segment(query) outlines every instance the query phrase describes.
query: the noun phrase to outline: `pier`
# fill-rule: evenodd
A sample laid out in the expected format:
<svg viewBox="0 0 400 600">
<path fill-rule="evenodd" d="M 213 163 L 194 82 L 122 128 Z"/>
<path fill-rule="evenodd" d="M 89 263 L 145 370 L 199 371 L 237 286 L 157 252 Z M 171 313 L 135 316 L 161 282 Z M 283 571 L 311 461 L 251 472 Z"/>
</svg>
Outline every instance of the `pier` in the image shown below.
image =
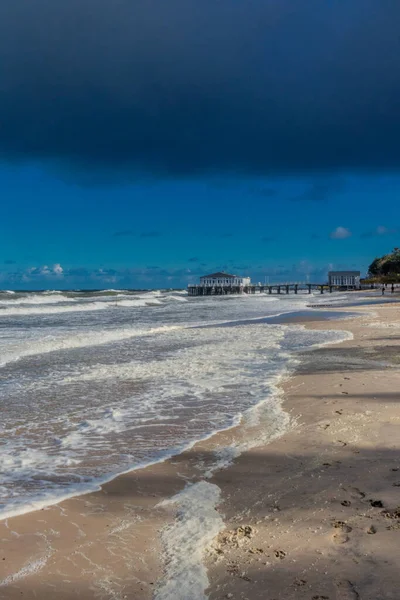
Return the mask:
<svg viewBox="0 0 400 600">
<path fill-rule="evenodd" d="M 322 294 L 326 292 L 359 290 L 363 289 L 360 279 L 360 271 L 329 272 L 328 281 L 323 283 L 297 282 L 289 282 L 273 284 L 252 283 L 250 277 L 246 276 L 238 276 L 220 271 L 212 274 L 200 277 L 200 284 L 188 284 L 188 296 L 195 296 L 231 295 L 244 294 L 287 294 L 292 293 L 296 295 L 301 292 L 310 294 L 315 290 Z"/>
<path fill-rule="evenodd" d="M 334 291 L 345 291 L 361 289 L 361 287 L 337 285 L 332 285 L 324 283 L 291 283 L 268 285 L 270 284 L 252 284 L 241 286 L 225 284 L 221 284 L 207 285 L 202 283 L 200 284 L 188 284 L 188 296 L 200 296 L 221 295 L 266 293 L 271 295 L 274 294 L 287 294 L 292 293 L 297 294 L 300 292 L 311 294 L 313 290 L 318 290 L 320 294 L 331 293 Z"/>
</svg>

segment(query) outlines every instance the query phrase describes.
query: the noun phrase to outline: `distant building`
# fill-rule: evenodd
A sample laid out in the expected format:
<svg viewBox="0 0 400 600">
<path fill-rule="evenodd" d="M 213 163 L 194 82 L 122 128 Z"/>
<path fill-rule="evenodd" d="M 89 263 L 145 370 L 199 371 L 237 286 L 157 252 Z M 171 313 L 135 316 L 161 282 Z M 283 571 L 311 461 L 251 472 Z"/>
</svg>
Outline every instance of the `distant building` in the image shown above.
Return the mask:
<svg viewBox="0 0 400 600">
<path fill-rule="evenodd" d="M 218 272 L 200 277 L 200 285 L 209 287 L 216 286 L 235 286 L 244 287 L 250 285 L 251 280 L 250 277 L 241 277 L 223 272 Z"/>
<path fill-rule="evenodd" d="M 361 275 L 360 271 L 330 271 L 328 274 L 328 281 L 329 285 L 339 286 L 345 288 L 358 288 L 360 285 L 360 279 Z"/>
<path fill-rule="evenodd" d="M 200 284 L 188 284 L 188 292 L 189 296 L 220 295 L 234 294 L 249 293 L 249 289 L 255 294 L 255 287 L 251 285 L 251 281 L 250 277 L 242 277 L 222 272 L 218 272 L 200 277 Z"/>
</svg>

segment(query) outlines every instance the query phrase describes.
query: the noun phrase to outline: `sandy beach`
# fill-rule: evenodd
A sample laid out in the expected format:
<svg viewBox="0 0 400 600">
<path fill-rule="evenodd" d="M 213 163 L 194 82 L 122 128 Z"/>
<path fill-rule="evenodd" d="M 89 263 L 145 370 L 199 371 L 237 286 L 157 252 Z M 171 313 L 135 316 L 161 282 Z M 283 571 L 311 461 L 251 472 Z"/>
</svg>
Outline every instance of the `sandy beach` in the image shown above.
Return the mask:
<svg viewBox="0 0 400 600">
<path fill-rule="evenodd" d="M 120 476 L 95 492 L 0 522 L 0 599 L 71 599 L 75 598 L 103 600 L 169 598 L 201 600 L 206 595 L 212 600 L 227 598 L 235 600 L 399 600 L 398 575 L 400 564 L 400 330 L 400 304 L 352 308 L 359 318 L 331 321 L 307 321 L 306 328 L 348 330 L 354 338 L 302 354 L 295 374 L 282 384 L 283 415 L 288 421 L 286 434 L 266 443 L 274 435 L 262 418 L 217 435 L 169 461 Z M 167 500 L 184 490 L 189 482 L 201 486 L 196 506 Z M 181 583 L 192 569 L 208 589 L 195 596 Z M 231 449 L 232 465 L 218 471 L 218 467 L 227 459 L 220 450 Z M 177 581 L 176 587 L 166 588 L 165 574 Z M 232 449 L 234 444 L 246 450 L 236 458 Z M 180 526 L 188 515 L 186 530 Z"/>
</svg>

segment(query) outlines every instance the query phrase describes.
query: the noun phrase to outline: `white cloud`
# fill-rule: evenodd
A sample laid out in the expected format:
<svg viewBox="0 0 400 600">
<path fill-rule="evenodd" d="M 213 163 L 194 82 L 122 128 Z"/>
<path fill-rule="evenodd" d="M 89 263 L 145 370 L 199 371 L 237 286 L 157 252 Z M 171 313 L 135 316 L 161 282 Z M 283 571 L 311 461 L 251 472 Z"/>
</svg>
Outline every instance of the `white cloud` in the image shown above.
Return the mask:
<svg viewBox="0 0 400 600">
<path fill-rule="evenodd" d="M 52 266 L 44 265 L 37 267 L 31 267 L 26 270 L 25 275 L 28 277 L 40 276 L 49 278 L 56 277 L 62 277 L 64 274 L 64 270 L 62 266 L 58 263 L 57 263 Z"/>
<path fill-rule="evenodd" d="M 48 276 L 51 275 L 51 271 L 49 267 L 46 265 L 45 265 L 39 268 L 39 274 L 44 276 Z"/>
<path fill-rule="evenodd" d="M 335 230 L 331 232 L 330 237 L 332 239 L 345 239 L 351 237 L 352 234 L 350 230 L 344 227 L 338 226 Z"/>
<path fill-rule="evenodd" d="M 376 230 L 377 235 L 385 235 L 389 233 L 390 233 L 390 231 L 387 227 L 383 226 L 378 226 Z"/>
<path fill-rule="evenodd" d="M 57 276 L 62 276 L 64 272 L 64 270 L 60 264 L 58 263 L 53 265 L 53 270 L 54 274 L 59 275 Z"/>
</svg>

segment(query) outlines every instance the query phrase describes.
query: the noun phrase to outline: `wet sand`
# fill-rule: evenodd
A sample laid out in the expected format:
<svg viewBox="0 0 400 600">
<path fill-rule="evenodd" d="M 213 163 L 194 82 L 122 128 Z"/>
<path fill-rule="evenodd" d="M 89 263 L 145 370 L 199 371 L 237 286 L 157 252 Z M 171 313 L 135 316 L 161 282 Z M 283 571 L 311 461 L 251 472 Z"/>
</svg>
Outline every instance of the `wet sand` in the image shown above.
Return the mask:
<svg viewBox="0 0 400 600">
<path fill-rule="evenodd" d="M 395 511 L 400 504 L 400 305 L 351 308 L 363 318 L 331 322 L 316 320 L 305 325 L 317 329 L 346 329 L 354 333 L 354 340 L 304 353 L 296 374 L 284 384 L 284 407 L 293 421 L 287 433 L 268 444 L 262 443 L 266 422 L 240 427 L 213 437 L 172 460 L 118 477 L 99 491 L 0 523 L 0 598 L 83 599 L 150 599 L 163 572 L 161 532 L 177 518 L 175 505 L 159 506 L 160 501 L 171 497 L 191 482 L 202 481 L 209 466 L 215 464 L 215 450 L 252 437 L 259 440 L 257 446 L 241 455 L 232 465 L 205 480 L 221 489 L 221 501 L 217 509 L 225 525 L 205 555 L 210 585 L 207 593 L 211 599 L 316 600 L 398 600 L 398 572 L 400 565 L 400 515 Z"/>
<path fill-rule="evenodd" d="M 255 448 L 237 459 L 233 468 L 216 474 L 213 480 L 223 491 L 223 500 L 218 510 L 224 515 L 226 530 L 220 534 L 208 556 L 211 600 L 223 598 L 261 600 L 396 600 L 400 597 L 398 588 L 400 561 L 400 320 L 399 304 L 374 308 L 375 317 L 367 316 L 370 309 L 359 309 L 364 318 L 333 324 L 354 332 L 354 339 L 336 346 L 326 347 L 304 354 L 296 375 L 286 383 L 284 408 L 293 416 L 294 428 L 267 446 Z M 317 329 L 326 328 L 326 323 L 315 322 L 307 325 Z"/>
</svg>

